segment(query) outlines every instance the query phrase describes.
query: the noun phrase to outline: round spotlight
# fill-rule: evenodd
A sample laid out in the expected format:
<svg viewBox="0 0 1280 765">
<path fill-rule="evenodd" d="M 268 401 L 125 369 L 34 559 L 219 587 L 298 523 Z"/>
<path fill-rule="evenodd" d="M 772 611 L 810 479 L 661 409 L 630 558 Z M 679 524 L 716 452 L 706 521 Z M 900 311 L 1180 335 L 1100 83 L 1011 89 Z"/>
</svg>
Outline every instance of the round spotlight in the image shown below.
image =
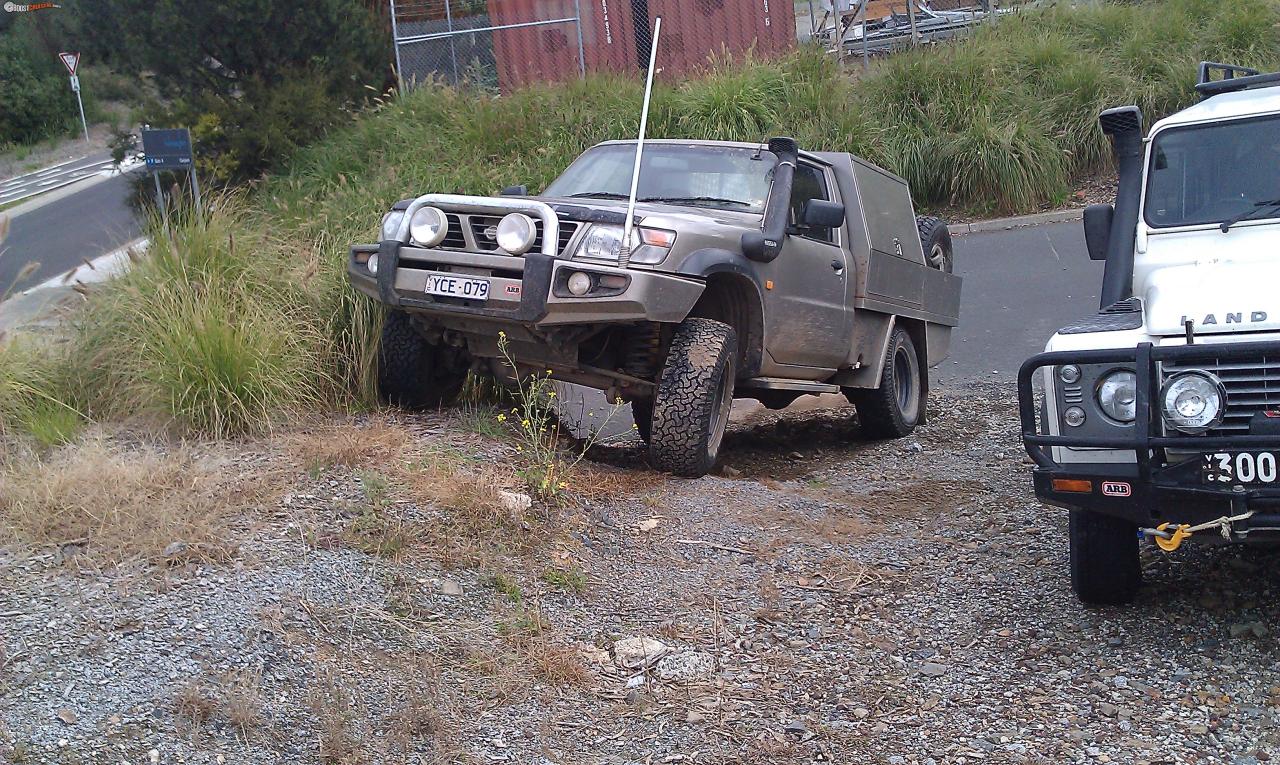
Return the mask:
<svg viewBox="0 0 1280 765">
<path fill-rule="evenodd" d="M 378 268 L 378 254 L 373 252 L 370 256 L 366 264 L 366 267 L 371 274 L 376 275 Z"/>
<path fill-rule="evenodd" d="M 444 240 L 448 232 L 448 222 L 444 212 L 434 207 L 423 207 L 413 214 L 410 224 L 410 232 L 412 240 L 423 247 L 435 247 Z"/>
<path fill-rule="evenodd" d="M 515 255 L 523 254 L 531 248 L 535 240 L 537 232 L 534 221 L 528 216 L 521 213 L 513 213 L 506 215 L 497 225 L 496 240 L 499 247 L 506 252 Z"/>
<path fill-rule="evenodd" d="M 1065 410 L 1063 414 L 1063 419 L 1066 424 L 1071 427 L 1080 427 L 1085 423 L 1086 419 L 1085 411 L 1081 407 L 1073 406 Z"/>
<path fill-rule="evenodd" d="M 1162 413 L 1166 422 L 1183 433 L 1192 434 L 1202 433 L 1220 424 L 1226 410 L 1226 394 L 1224 386 L 1218 378 L 1210 373 L 1197 370 L 1189 370 L 1171 376 L 1166 382 L 1161 392 Z"/>
<path fill-rule="evenodd" d="M 592 285 L 592 281 L 589 275 L 583 272 L 578 271 L 571 274 L 568 278 L 567 283 L 567 287 L 570 293 L 575 296 L 585 296 L 591 289 Z"/>
</svg>

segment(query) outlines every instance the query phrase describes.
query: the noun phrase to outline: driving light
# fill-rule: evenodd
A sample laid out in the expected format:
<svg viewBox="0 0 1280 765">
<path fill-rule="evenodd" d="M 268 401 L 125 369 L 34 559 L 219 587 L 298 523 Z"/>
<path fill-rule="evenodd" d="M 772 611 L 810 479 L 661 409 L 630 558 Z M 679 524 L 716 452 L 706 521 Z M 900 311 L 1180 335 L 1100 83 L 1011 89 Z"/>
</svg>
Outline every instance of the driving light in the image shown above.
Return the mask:
<svg viewBox="0 0 1280 765">
<path fill-rule="evenodd" d="M 371 274 L 376 275 L 378 267 L 378 254 L 376 253 L 371 254 L 366 263 L 366 268 Z"/>
<path fill-rule="evenodd" d="M 1126 424 L 1134 421 L 1136 417 L 1136 374 L 1129 370 L 1116 370 L 1104 376 L 1099 383 L 1095 395 L 1100 408 L 1111 419 Z"/>
<path fill-rule="evenodd" d="M 446 215 L 436 207 L 422 207 L 414 214 L 410 224 L 410 232 L 412 240 L 423 247 L 434 247 L 442 242 L 448 233 L 448 225 Z"/>
<path fill-rule="evenodd" d="M 534 221 L 528 216 L 520 213 L 511 213 L 502 218 L 497 226 L 496 241 L 499 247 L 506 252 L 515 255 L 523 254 L 531 248 L 536 237 L 537 231 Z"/>
<path fill-rule="evenodd" d="M 570 293 L 575 296 L 585 296 L 590 290 L 592 285 L 592 281 L 589 275 L 583 272 L 578 271 L 571 274 L 568 278 L 567 283 L 567 287 Z"/>
<path fill-rule="evenodd" d="M 1073 384 L 1079 381 L 1081 377 L 1081 368 L 1075 365 L 1065 365 L 1059 369 L 1059 377 L 1064 383 Z"/>
<path fill-rule="evenodd" d="M 1066 424 L 1071 427 L 1079 427 L 1083 425 L 1086 420 L 1086 415 L 1083 409 L 1077 406 L 1072 406 L 1065 410 L 1063 414 L 1063 419 Z"/>
<path fill-rule="evenodd" d="M 1191 370 L 1172 375 L 1166 382 L 1161 392 L 1162 413 L 1166 422 L 1183 433 L 1192 434 L 1202 433 L 1220 424 L 1225 413 L 1226 393 L 1221 381 L 1213 375 L 1203 371 Z"/>
<path fill-rule="evenodd" d="M 404 211 L 398 210 L 393 210 L 384 215 L 382 220 L 381 231 L 381 240 L 388 240 L 394 239 L 398 236 L 399 229 L 404 217 Z"/>
</svg>

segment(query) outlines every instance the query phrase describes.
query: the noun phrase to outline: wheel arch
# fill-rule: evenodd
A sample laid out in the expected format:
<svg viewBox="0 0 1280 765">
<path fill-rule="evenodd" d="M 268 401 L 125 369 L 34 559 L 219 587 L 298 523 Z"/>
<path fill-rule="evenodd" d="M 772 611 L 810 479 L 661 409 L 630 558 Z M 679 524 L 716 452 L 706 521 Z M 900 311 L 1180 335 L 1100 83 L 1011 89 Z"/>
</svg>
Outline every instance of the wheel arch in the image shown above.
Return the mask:
<svg viewBox="0 0 1280 765">
<path fill-rule="evenodd" d="M 716 248 L 708 248 L 693 252 L 682 265 L 678 273 L 700 277 L 705 280 L 706 287 L 696 303 L 690 310 L 688 316 L 713 319 L 724 322 L 734 329 L 738 338 L 737 376 L 752 377 L 757 375 L 763 360 L 764 330 L 763 298 L 758 277 L 750 264 L 741 254 Z"/>
</svg>

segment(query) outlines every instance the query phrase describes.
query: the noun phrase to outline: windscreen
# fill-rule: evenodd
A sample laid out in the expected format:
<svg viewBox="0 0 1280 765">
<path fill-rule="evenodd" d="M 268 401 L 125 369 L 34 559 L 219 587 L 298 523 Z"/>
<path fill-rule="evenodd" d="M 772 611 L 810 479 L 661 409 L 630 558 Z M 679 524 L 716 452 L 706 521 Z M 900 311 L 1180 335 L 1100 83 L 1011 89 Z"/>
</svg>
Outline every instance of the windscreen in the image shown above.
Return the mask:
<svg viewBox="0 0 1280 765">
<path fill-rule="evenodd" d="M 1164 130 L 1157 134 L 1152 147 L 1144 214 L 1147 224 L 1157 228 L 1214 223 L 1240 219 L 1280 218 L 1280 117 L 1271 116 Z"/>
<path fill-rule="evenodd" d="M 777 160 L 772 153 L 743 148 L 697 145 L 647 144 L 644 149 L 637 196 L 639 201 L 672 203 L 761 213 L 767 197 L 773 168 Z M 579 157 L 563 174 L 546 188 L 542 196 L 626 199 L 629 193 L 635 153 L 635 144 L 611 144 L 592 148 Z"/>
</svg>

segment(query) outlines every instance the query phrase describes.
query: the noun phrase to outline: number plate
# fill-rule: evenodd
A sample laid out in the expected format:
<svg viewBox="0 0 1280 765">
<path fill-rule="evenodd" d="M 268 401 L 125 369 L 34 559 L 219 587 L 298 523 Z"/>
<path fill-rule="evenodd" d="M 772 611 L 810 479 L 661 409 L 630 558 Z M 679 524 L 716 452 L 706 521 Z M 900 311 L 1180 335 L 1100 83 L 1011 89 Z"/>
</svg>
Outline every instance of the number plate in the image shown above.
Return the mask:
<svg viewBox="0 0 1280 765">
<path fill-rule="evenodd" d="M 1265 485 L 1276 484 L 1280 479 L 1280 462 L 1274 452 L 1221 452 L 1204 454 L 1202 460 L 1204 482 L 1213 484 L 1248 485 Z"/>
<path fill-rule="evenodd" d="M 487 300 L 489 293 L 489 281 L 484 279 L 471 278 L 442 274 L 437 275 L 433 274 L 428 276 L 425 283 L 424 291 L 429 294 L 475 300 Z"/>
</svg>

